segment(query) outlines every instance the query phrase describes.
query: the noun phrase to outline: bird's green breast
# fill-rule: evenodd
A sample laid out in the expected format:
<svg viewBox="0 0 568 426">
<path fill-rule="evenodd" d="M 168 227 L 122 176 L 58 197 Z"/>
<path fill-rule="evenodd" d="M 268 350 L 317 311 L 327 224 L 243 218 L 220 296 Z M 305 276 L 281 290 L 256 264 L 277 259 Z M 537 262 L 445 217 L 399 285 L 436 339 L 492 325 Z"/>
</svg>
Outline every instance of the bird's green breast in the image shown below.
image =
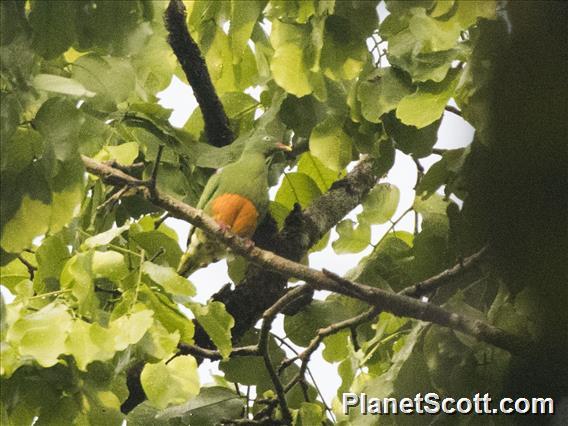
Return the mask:
<svg viewBox="0 0 568 426">
<path fill-rule="evenodd" d="M 205 206 L 205 211 L 211 213 L 211 206 L 214 199 L 223 194 L 236 194 L 244 197 L 251 201 L 257 209 L 261 218 L 267 210 L 269 198 L 268 197 L 268 173 L 264 156 L 260 154 L 253 153 L 244 156 L 238 161 L 225 167 L 221 172 L 217 188 Z"/>
</svg>

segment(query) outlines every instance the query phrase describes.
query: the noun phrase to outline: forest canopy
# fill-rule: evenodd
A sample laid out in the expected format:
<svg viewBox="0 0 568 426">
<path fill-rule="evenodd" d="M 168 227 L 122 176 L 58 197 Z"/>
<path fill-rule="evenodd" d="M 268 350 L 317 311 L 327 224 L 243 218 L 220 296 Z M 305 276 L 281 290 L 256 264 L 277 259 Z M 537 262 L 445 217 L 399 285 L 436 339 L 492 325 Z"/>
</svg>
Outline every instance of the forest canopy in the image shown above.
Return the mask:
<svg viewBox="0 0 568 426">
<path fill-rule="evenodd" d="M 344 414 L 340 401 L 345 392 L 400 398 L 431 392 L 450 397 L 489 393 L 495 399 L 504 396 L 567 398 L 568 336 L 566 142 L 566 8 L 562 3 L 443 0 L 381 1 L 290 0 L 206 1 L 4 0 L 0 2 L 1 177 L 1 387 L 1 423 L 7 425 L 107 424 L 111 425 L 265 425 L 470 424 L 478 421 L 467 416 L 364 416 L 357 409 Z M 275 194 L 251 240 L 240 238 L 196 207 L 208 181 L 239 158 L 251 140 L 277 140 L 288 148 L 267 158 L 268 182 Z M 195 300 L 201 289 L 177 270 L 187 245 L 171 218 L 185 220 L 226 251 L 230 283 L 215 283 L 221 289 L 205 304 Z M 191 86 L 198 106 L 182 127 L 170 124 L 172 112 L 157 97 L 176 77 Z M 412 205 L 399 217 L 400 187 L 386 177 L 400 155 L 412 159 L 417 171 Z M 356 254 L 373 247 L 346 276 L 310 267 L 310 255 L 331 248 L 338 254 Z M 460 149 L 439 147 L 438 128 L 453 114 L 475 128 L 473 141 Z M 321 394 L 322 379 L 309 370 L 317 351 L 342 382 L 332 399 Z M 221 371 L 205 384 L 198 373 L 205 359 Z M 518 418 L 483 417 L 479 424 L 517 424 Z M 396 225 L 410 214 L 414 219 L 413 231 L 400 230 Z M 388 226 L 378 240 L 372 238 L 378 225 Z M 275 330 L 274 321 L 283 321 L 283 334 Z"/>
</svg>

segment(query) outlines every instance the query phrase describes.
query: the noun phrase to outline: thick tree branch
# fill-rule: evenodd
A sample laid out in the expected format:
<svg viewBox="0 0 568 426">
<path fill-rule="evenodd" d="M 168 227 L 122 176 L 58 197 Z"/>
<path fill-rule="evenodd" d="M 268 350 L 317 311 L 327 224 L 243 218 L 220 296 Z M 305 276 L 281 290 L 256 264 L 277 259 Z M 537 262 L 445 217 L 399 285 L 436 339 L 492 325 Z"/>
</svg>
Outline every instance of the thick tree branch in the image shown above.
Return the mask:
<svg viewBox="0 0 568 426">
<path fill-rule="evenodd" d="M 329 271 L 319 271 L 254 246 L 219 225 L 216 221 L 197 209 L 161 192 L 147 182 L 130 177 L 119 171 L 90 159 L 83 157 L 87 170 L 98 175 L 106 182 L 113 182 L 118 185 L 132 185 L 133 181 L 139 186 L 144 197 L 154 204 L 169 212 L 174 216 L 184 220 L 200 228 L 229 247 L 236 253 L 246 258 L 260 267 L 265 268 L 285 277 L 293 277 L 303 280 L 318 290 L 327 290 L 361 300 L 379 309 L 396 315 L 430 322 L 462 332 L 515 354 L 525 354 L 531 345 L 529 341 L 479 320 L 469 319 L 458 314 L 450 312 L 438 306 L 403 295 L 391 293 L 384 290 L 353 282 L 343 278 Z M 278 311 L 304 291 L 304 285 L 286 294 L 273 309 Z M 265 319 L 271 315 L 264 314 Z"/>
<path fill-rule="evenodd" d="M 168 31 L 168 41 L 182 68 L 193 91 L 202 113 L 204 121 L 206 137 L 210 144 L 219 147 L 229 145 L 234 140 L 234 136 L 229 126 L 229 121 L 211 80 L 205 61 L 201 54 L 199 47 L 190 34 L 185 22 L 186 14 L 185 6 L 181 0 L 170 0 L 164 16 L 166 27 Z"/>
</svg>

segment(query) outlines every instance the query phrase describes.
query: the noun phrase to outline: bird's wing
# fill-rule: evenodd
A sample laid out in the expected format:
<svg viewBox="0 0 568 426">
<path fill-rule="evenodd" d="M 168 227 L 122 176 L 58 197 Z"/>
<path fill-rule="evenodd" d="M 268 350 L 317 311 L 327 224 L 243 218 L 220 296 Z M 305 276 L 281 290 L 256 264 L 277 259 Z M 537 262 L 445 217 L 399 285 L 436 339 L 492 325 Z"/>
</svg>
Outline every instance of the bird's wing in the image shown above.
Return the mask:
<svg viewBox="0 0 568 426">
<path fill-rule="evenodd" d="M 219 169 L 215 174 L 210 177 L 206 184 L 198 202 L 196 208 L 203 210 L 207 204 L 212 198 L 215 193 L 219 187 L 220 179 L 220 173 L 222 169 Z M 193 225 L 188 234 L 187 243 L 189 247 L 191 240 L 196 228 Z"/>
<path fill-rule="evenodd" d="M 200 209 L 204 209 L 207 204 L 212 198 L 213 194 L 216 192 L 219 187 L 222 169 L 219 169 L 215 174 L 210 177 L 206 184 L 198 202 L 196 208 Z"/>
</svg>

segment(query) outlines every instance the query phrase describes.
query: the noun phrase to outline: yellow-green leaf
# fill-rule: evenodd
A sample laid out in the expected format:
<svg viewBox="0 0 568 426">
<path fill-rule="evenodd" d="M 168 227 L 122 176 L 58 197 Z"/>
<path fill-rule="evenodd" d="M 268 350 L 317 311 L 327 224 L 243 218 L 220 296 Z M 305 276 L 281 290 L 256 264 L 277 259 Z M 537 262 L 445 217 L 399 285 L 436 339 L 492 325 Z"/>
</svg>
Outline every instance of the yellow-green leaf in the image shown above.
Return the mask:
<svg viewBox="0 0 568 426">
<path fill-rule="evenodd" d="M 309 143 L 310 151 L 313 156 L 317 158 L 327 167 L 337 172 L 341 172 L 352 159 L 352 144 L 350 139 L 341 127 L 341 122 L 334 117 L 330 117 L 322 122 L 315 126 L 311 133 Z"/>
<path fill-rule="evenodd" d="M 402 99 L 399 104 L 395 115 L 400 119 L 402 123 L 420 128 L 428 126 L 438 120 L 443 113 L 445 107 L 450 99 L 454 96 L 454 92 L 461 74 L 459 70 L 455 69 L 450 71 L 445 79 L 439 83 L 428 82 L 419 86 L 416 92 Z"/>
<path fill-rule="evenodd" d="M 164 360 L 154 364 L 146 364 L 141 374 L 141 382 L 145 393 L 150 403 L 159 408 L 165 408 L 170 405 L 177 405 L 185 402 L 199 393 L 200 384 L 199 379 L 196 360 L 191 356 L 188 355 L 176 357 L 167 364 Z"/>
</svg>

